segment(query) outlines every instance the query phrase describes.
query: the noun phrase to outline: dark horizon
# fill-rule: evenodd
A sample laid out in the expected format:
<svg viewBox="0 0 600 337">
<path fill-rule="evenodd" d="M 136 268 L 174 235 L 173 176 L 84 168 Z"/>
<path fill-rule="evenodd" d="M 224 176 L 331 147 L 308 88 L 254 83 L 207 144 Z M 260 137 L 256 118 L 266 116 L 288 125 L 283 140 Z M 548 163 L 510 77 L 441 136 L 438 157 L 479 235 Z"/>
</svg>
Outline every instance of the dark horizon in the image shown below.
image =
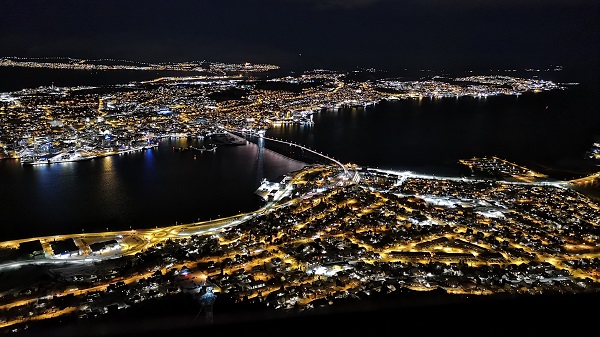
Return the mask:
<svg viewBox="0 0 600 337">
<path fill-rule="evenodd" d="M 450 2 L 435 0 L 412 1 L 370 0 L 331 0 L 241 1 L 163 2 L 152 0 L 86 2 L 67 0 L 49 3 L 33 0 L 10 1 L 3 6 L 4 17 L 0 24 L 0 56 L 102 58 L 112 58 L 151 62 L 170 62 L 200 60 L 230 62 L 272 63 L 291 69 L 307 68 L 348 69 L 359 67 L 372 67 L 387 70 L 410 68 L 443 70 L 454 69 L 487 69 L 536 68 L 561 65 L 567 68 L 588 71 L 599 68 L 600 30 L 597 25 L 600 17 L 600 3 L 591 0 L 559 1 L 512 1 L 492 2 L 459 0 Z"/>
</svg>

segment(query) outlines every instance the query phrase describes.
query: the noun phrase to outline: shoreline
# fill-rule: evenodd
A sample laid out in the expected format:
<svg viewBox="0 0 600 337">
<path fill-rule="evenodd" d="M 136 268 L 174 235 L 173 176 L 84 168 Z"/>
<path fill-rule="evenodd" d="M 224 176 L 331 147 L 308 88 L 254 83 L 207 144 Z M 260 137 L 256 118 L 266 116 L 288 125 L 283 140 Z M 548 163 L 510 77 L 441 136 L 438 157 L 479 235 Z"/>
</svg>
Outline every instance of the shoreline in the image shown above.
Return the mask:
<svg viewBox="0 0 600 337">
<path fill-rule="evenodd" d="M 97 158 L 101 158 L 116 155 L 127 153 L 140 151 L 150 149 L 158 148 L 158 144 L 153 144 L 136 148 L 126 149 L 103 154 L 93 155 L 83 157 L 79 157 L 63 159 L 58 159 L 54 160 L 50 158 L 42 160 L 22 161 L 20 157 L 14 158 L 19 160 L 21 164 L 25 166 L 55 164 L 73 162 L 85 161 Z M 56 154 L 57 156 L 61 154 Z"/>
</svg>

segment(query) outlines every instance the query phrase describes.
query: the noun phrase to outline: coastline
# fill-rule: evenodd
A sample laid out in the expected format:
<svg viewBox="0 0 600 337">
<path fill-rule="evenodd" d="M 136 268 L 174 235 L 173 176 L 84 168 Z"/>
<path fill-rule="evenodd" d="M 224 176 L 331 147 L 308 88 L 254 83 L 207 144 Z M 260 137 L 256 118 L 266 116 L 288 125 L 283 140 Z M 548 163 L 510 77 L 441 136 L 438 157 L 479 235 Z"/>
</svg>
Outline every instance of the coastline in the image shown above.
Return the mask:
<svg viewBox="0 0 600 337">
<path fill-rule="evenodd" d="M 32 165 L 38 165 L 55 164 L 62 163 L 83 161 L 110 156 L 145 150 L 150 149 L 157 148 L 159 144 L 152 144 L 138 147 L 113 151 L 102 154 L 95 155 L 77 156 L 71 155 L 68 157 L 53 159 L 54 157 L 46 159 L 41 159 L 29 161 L 23 161 L 22 158 L 14 158 L 19 159 L 20 163 L 27 166 Z M 57 154 L 54 156 L 61 156 L 61 154 Z"/>
</svg>

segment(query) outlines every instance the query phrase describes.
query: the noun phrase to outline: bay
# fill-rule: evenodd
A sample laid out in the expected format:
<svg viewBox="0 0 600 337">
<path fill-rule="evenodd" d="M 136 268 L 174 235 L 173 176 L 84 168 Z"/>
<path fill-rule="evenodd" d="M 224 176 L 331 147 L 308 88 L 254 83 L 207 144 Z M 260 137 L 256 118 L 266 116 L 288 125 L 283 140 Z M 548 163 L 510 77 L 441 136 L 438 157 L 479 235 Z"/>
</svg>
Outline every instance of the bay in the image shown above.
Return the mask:
<svg viewBox="0 0 600 337">
<path fill-rule="evenodd" d="M 528 93 L 518 96 L 493 96 L 479 99 L 470 97 L 392 101 L 383 101 L 372 107 L 335 109 L 315 111 L 312 125 L 289 125 L 274 127 L 267 131 L 267 136 L 300 143 L 344 162 L 366 166 L 444 175 L 462 174 L 457 160 L 479 156 L 497 156 L 550 174 L 558 179 L 569 179 L 600 170 L 596 162 L 585 159 L 585 153 L 600 134 L 600 115 L 598 111 L 598 84 L 594 82 L 549 92 Z M 79 162 L 37 166 L 22 166 L 17 160 L 0 160 L 0 240 L 48 235 L 163 226 L 227 216 L 258 209 L 264 203 L 254 192 L 263 178 L 275 180 L 306 165 L 304 158 L 290 159 L 294 154 L 266 140 L 264 149 L 252 143 L 242 146 L 220 147 L 216 153 L 177 152 L 174 148 L 201 145 L 195 139 L 164 139 L 157 149 Z M 127 72 L 89 74 L 79 71 L 57 71 L 34 69 L 0 69 L 5 80 L 8 73 L 14 81 L 2 81 L 2 91 L 52 84 L 52 79 L 62 79 L 54 85 L 87 85 L 114 84 L 157 77 L 158 74 Z"/>
<path fill-rule="evenodd" d="M 321 110 L 313 115 L 314 125 L 301 125 L 291 124 L 275 127 L 267 131 L 266 136 L 304 144 L 346 163 L 350 162 L 363 166 L 451 175 L 460 174 L 459 159 L 496 156 L 553 175 L 558 179 L 569 179 L 600 170 L 596 163 L 586 159 L 586 153 L 600 134 L 600 116 L 598 112 L 597 95 L 588 87 L 573 86 L 568 89 L 537 93 L 526 93 L 519 96 L 489 96 L 485 98 L 462 97 L 458 98 L 429 98 L 394 101 L 382 101 L 374 106 Z"/>
<path fill-rule="evenodd" d="M 0 160 L 0 170 L 1 240 L 60 234 L 151 228 L 218 218 L 259 209 L 264 202 L 254 193 L 263 179 L 276 180 L 289 173 L 300 169 L 307 164 L 286 157 L 250 142 L 246 145 L 221 146 L 214 152 L 178 151 L 179 147 L 201 147 L 203 140 L 181 138 L 161 140 L 158 148 L 77 162 L 44 165 L 22 166 L 18 160 Z"/>
</svg>

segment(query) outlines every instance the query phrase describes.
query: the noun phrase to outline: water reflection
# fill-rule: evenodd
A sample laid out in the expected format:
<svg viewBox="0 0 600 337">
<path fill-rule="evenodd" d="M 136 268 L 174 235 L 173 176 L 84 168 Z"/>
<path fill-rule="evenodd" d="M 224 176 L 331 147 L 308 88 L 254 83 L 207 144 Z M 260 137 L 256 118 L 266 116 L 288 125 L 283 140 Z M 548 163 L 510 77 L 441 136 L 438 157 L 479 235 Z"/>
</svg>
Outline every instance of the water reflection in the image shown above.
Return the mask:
<svg viewBox="0 0 600 337">
<path fill-rule="evenodd" d="M 116 171 L 115 162 L 121 158 L 114 156 L 110 156 L 108 157 L 100 158 L 101 174 L 98 175 L 98 182 L 97 189 L 99 193 L 96 196 L 94 201 L 101 205 L 104 209 L 115 209 L 115 207 L 119 207 L 126 200 L 125 196 L 126 192 L 122 185 L 121 180 L 122 179 Z"/>
<path fill-rule="evenodd" d="M 264 158 L 265 142 L 264 138 L 260 137 L 257 140 L 258 149 L 257 152 L 257 174 L 256 183 L 260 183 L 264 177 Z"/>
<path fill-rule="evenodd" d="M 275 179 L 284 174 L 300 169 L 305 164 L 290 159 L 266 149 L 264 145 L 221 146 L 214 152 L 177 151 L 178 147 L 187 148 L 190 144 L 201 148 L 202 140 L 190 139 L 168 139 L 162 141 L 157 149 L 100 158 L 80 162 L 33 166 L 22 166 L 18 160 L 0 160 L 0 202 L 4 225 L 0 234 L 0 241 L 37 235 L 48 235 L 99 231 L 135 228 L 150 228 L 184 222 L 190 222 L 245 212 L 259 208 L 264 203 L 254 193 L 262 178 Z"/>
<path fill-rule="evenodd" d="M 143 163 L 144 169 L 142 172 L 145 184 L 150 184 L 155 180 L 157 175 L 155 161 L 156 160 L 155 149 L 149 149 L 144 151 L 144 159 Z"/>
</svg>

